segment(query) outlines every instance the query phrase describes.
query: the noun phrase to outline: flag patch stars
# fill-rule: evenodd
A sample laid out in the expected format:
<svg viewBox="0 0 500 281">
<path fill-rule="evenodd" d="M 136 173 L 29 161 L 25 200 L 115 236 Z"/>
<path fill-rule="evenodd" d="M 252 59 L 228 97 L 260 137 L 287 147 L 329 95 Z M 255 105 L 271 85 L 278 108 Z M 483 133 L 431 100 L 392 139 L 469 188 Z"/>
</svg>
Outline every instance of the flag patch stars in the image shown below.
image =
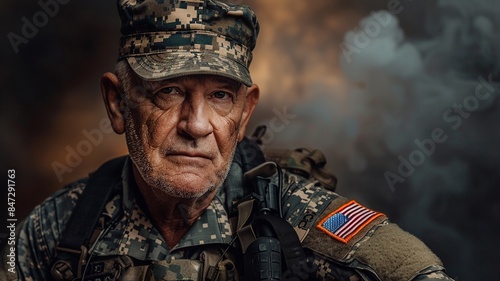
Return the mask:
<svg viewBox="0 0 500 281">
<path fill-rule="evenodd" d="M 329 214 L 318 223 L 317 228 L 321 230 L 333 238 L 347 244 L 350 239 L 358 233 L 371 222 L 378 217 L 383 216 L 383 214 L 376 212 L 365 207 L 353 200 L 351 200 L 334 211 Z"/>
</svg>

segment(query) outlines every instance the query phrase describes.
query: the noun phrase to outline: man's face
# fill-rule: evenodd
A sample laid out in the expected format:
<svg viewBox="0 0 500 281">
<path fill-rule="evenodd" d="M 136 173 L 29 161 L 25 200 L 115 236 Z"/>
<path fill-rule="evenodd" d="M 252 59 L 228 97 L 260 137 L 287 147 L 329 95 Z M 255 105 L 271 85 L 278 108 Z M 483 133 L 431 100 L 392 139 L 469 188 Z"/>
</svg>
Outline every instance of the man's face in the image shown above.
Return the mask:
<svg viewBox="0 0 500 281">
<path fill-rule="evenodd" d="M 198 197 L 220 186 L 226 177 L 238 141 L 244 134 L 245 128 L 254 106 L 253 101 L 247 102 L 247 88 L 234 80 L 214 75 L 193 75 L 154 82 L 136 81 L 135 90 L 127 93 L 125 113 L 125 133 L 131 157 L 137 169 L 148 186 L 152 187 L 156 193 L 161 192 L 175 197 L 186 198 Z M 144 91 L 136 91 L 143 87 Z"/>
</svg>

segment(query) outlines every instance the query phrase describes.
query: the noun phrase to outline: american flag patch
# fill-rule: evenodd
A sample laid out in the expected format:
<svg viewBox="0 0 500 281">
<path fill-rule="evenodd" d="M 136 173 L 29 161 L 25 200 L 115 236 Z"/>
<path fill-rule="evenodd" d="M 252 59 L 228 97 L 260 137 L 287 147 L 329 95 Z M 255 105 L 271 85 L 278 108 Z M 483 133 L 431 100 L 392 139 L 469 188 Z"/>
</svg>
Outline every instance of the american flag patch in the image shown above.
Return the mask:
<svg viewBox="0 0 500 281">
<path fill-rule="evenodd" d="M 360 231 L 371 222 L 378 217 L 383 216 L 383 214 L 376 212 L 365 207 L 353 200 L 351 200 L 328 215 L 318 223 L 317 228 L 339 241 L 346 243 Z"/>
</svg>

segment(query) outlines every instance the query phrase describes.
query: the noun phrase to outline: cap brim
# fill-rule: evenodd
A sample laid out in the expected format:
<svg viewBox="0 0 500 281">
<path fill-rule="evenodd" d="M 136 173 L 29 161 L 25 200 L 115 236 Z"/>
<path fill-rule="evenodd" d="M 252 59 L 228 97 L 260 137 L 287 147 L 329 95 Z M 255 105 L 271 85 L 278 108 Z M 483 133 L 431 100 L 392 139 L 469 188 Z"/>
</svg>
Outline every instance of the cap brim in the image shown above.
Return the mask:
<svg viewBox="0 0 500 281">
<path fill-rule="evenodd" d="M 175 51 L 155 54 L 150 54 L 142 56 L 132 56 L 126 58 L 130 66 L 137 75 L 146 80 L 160 80 L 174 78 L 182 76 L 200 74 L 208 74 L 217 75 L 229 78 L 242 83 L 249 87 L 253 84 L 248 70 L 245 66 L 231 59 L 216 53 L 204 52 Z"/>
</svg>

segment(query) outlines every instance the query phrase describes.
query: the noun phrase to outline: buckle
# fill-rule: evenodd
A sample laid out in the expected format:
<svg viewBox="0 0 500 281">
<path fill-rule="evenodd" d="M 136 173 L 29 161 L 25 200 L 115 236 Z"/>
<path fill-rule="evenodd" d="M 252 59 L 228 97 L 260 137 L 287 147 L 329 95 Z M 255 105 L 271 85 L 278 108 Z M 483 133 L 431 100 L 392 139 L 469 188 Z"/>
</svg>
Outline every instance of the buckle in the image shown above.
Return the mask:
<svg viewBox="0 0 500 281">
<path fill-rule="evenodd" d="M 73 265 L 72 263 L 76 260 L 72 256 L 79 255 L 75 265 L 76 267 L 76 278 L 82 278 L 82 267 L 86 264 L 86 260 L 88 252 L 87 248 L 82 245 L 79 250 L 72 249 L 59 246 L 56 247 L 56 252 L 58 257 L 63 258 L 55 262 L 51 270 L 51 274 L 58 280 L 63 281 L 71 280 L 75 279 Z"/>
<path fill-rule="evenodd" d="M 66 260 L 57 260 L 53 265 L 51 269 L 51 274 L 54 279 L 58 281 L 63 281 L 72 280 L 74 279 L 74 275 L 71 269 L 71 267 L 70 263 Z"/>
</svg>

